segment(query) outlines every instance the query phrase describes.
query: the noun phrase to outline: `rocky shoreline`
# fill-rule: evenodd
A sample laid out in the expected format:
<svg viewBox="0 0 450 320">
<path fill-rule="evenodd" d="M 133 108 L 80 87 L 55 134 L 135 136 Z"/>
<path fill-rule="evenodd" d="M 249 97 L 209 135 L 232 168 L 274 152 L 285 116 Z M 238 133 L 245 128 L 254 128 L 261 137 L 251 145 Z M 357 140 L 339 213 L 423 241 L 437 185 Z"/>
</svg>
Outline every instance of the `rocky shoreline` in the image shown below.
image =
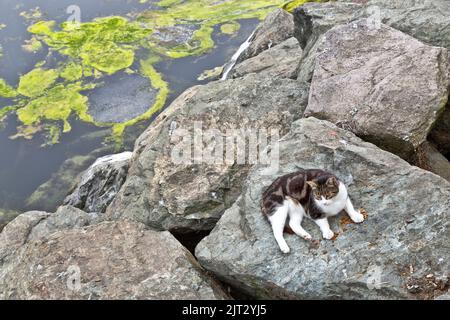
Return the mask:
<svg viewBox="0 0 450 320">
<path fill-rule="evenodd" d="M 371 0 L 304 4 L 291 14 L 280 9 L 270 14 L 254 33 L 248 46 L 224 80 L 190 88 L 178 97 L 137 140 L 133 152 L 100 158 L 80 176 L 78 184 L 55 213 L 33 211 L 22 214 L 6 225 L 0 235 L 0 299 L 230 299 L 240 297 L 259 299 L 448 299 L 450 284 L 449 266 L 450 196 L 450 28 L 450 2 L 443 0 Z M 285 237 L 293 250 L 288 256 L 278 250 L 267 222 L 259 211 L 261 191 L 280 175 L 297 169 L 319 167 L 336 173 L 348 186 L 356 205 L 368 211 L 367 220 L 361 225 L 353 225 L 340 216 L 330 222 L 338 236 L 332 241 L 323 240 L 313 225 L 305 224 L 315 240 L 309 243 L 293 235 Z M 185 127 L 187 135 L 195 135 L 195 124 L 200 122 L 205 129 L 216 129 L 221 132 L 238 127 L 268 128 L 279 131 L 279 171 L 268 173 L 262 164 L 239 164 L 172 163 L 173 131 Z"/>
</svg>

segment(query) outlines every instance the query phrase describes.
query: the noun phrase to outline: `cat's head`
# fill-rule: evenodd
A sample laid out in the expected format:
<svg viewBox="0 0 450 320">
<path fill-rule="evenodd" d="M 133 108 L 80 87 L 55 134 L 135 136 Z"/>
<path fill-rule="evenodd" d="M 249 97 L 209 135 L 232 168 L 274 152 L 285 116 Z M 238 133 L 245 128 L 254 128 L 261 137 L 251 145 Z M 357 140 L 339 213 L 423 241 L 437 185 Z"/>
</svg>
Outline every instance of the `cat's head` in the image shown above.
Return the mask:
<svg viewBox="0 0 450 320">
<path fill-rule="evenodd" d="M 321 176 L 311 181 L 307 181 L 307 183 L 312 189 L 311 195 L 315 200 L 318 203 L 325 206 L 331 204 L 336 196 L 339 194 L 339 187 L 340 183 L 338 179 L 334 176 Z"/>
</svg>

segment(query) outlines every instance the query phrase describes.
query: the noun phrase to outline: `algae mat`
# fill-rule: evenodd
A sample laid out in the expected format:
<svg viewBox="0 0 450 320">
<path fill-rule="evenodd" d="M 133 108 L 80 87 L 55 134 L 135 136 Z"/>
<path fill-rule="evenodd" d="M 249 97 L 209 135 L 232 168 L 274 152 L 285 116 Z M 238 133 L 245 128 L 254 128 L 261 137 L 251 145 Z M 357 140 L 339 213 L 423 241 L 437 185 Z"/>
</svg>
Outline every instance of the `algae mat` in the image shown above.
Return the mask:
<svg viewBox="0 0 450 320">
<path fill-rule="evenodd" d="M 42 130 L 47 130 L 49 134 L 49 143 L 58 143 L 61 132 L 68 132 L 72 129 L 68 119 L 73 113 L 82 121 L 93 123 L 98 126 L 111 126 L 113 135 L 118 143 L 125 128 L 143 119 L 147 119 L 164 106 L 170 89 L 161 74 L 154 69 L 154 64 L 162 59 L 175 59 L 203 54 L 216 46 L 212 37 L 215 27 L 219 25 L 221 33 L 233 35 L 240 29 L 239 20 L 255 18 L 262 19 L 277 6 L 294 7 L 291 2 L 267 0 L 232 0 L 226 1 L 206 0 L 176 1 L 165 0 L 154 3 L 157 7 L 127 17 L 115 16 L 97 18 L 87 22 L 72 19 L 58 25 L 54 20 L 45 20 L 38 8 L 21 14 L 31 20 L 39 20 L 28 27 L 30 37 L 23 46 L 24 50 L 34 53 L 46 47 L 49 55 L 57 54 L 64 58 L 54 67 L 45 60 L 38 62 L 33 69 L 21 76 L 16 89 L 1 78 L 0 83 L 0 96 L 11 100 L 11 105 L 3 107 L 0 112 L 0 119 L 4 120 L 8 114 L 15 113 L 22 125 L 14 137 L 32 138 L 34 134 Z M 84 93 L 95 89 L 104 77 L 118 72 L 137 73 L 149 80 L 149 87 L 155 89 L 148 93 L 151 104 L 134 117 L 125 119 L 110 117 L 109 121 L 102 121 L 104 117 L 96 117 L 89 113 L 89 100 Z M 136 50 L 145 49 L 147 57 L 139 61 L 138 67 L 133 68 L 136 61 Z M 292 1 L 296 6 L 304 1 Z M 8 28 L 3 23 L 1 29 Z"/>
</svg>

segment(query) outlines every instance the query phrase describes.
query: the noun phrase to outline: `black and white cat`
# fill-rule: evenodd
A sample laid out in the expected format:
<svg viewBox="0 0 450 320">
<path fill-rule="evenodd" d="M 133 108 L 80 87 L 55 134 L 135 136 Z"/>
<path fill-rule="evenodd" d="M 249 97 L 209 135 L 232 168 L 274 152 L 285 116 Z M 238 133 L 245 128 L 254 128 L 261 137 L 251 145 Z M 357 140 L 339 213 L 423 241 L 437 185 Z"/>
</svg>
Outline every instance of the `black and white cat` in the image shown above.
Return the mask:
<svg viewBox="0 0 450 320">
<path fill-rule="evenodd" d="M 271 224 L 275 238 L 280 248 L 283 253 L 289 253 L 290 249 L 283 236 L 285 225 L 289 216 L 289 226 L 295 234 L 307 240 L 312 240 L 311 235 L 301 227 L 302 220 L 306 216 L 312 219 L 319 227 L 325 240 L 334 238 L 334 233 L 330 228 L 327 218 L 339 214 L 343 209 L 347 212 L 354 223 L 363 223 L 364 217 L 362 213 L 355 210 L 348 195 L 347 189 L 343 183 L 333 174 L 320 170 L 310 169 L 312 170 L 303 170 L 282 176 L 276 179 L 265 191 L 262 196 L 261 207 L 262 211 L 268 218 Z"/>
</svg>

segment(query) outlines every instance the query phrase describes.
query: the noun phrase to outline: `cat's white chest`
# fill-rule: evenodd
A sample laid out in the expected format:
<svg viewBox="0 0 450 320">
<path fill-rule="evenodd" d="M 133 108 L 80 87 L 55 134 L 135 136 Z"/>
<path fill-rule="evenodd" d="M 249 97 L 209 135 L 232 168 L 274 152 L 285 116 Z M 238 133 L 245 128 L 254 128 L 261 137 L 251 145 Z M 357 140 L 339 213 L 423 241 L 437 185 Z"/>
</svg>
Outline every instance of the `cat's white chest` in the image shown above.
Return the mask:
<svg viewBox="0 0 450 320">
<path fill-rule="evenodd" d="M 344 184 L 341 182 L 339 186 L 339 191 L 338 195 L 334 198 L 332 202 L 325 205 L 318 203 L 318 205 L 322 211 L 327 215 L 325 216 L 333 216 L 339 214 L 345 208 L 347 201 L 348 197 L 348 193 L 346 188 Z"/>
</svg>

